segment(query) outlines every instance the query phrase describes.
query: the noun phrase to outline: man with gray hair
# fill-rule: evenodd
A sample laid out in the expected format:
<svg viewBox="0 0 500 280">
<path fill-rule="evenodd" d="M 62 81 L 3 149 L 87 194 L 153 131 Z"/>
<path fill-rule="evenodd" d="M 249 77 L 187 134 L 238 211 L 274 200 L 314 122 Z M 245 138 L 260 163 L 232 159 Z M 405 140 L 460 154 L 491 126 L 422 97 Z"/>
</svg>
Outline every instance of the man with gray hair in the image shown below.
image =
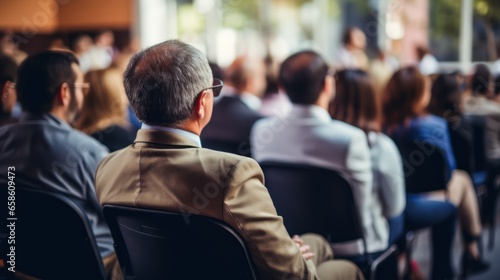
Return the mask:
<svg viewBox="0 0 500 280">
<path fill-rule="evenodd" d="M 212 78 L 208 62 L 201 52 L 191 46 L 176 40 L 171 40 L 151 47 L 135 55 L 131 60 L 124 75 L 124 82 L 127 94 L 135 113 L 144 124 L 133 145 L 110 155 L 103 160 L 97 172 L 96 179 L 97 194 L 101 204 L 133 206 L 208 216 L 225 222 L 238 232 L 245 241 L 261 279 L 319 279 L 318 274 L 323 279 L 362 279 L 359 270 L 351 263 L 343 261 L 332 261 L 332 252 L 327 242 L 321 237 L 311 234 L 300 237 L 290 238 L 283 224 L 282 218 L 278 216 L 263 181 L 263 174 L 257 163 L 249 158 L 202 148 L 199 135 L 211 118 L 214 97 L 220 93 L 222 82 Z"/>
</svg>

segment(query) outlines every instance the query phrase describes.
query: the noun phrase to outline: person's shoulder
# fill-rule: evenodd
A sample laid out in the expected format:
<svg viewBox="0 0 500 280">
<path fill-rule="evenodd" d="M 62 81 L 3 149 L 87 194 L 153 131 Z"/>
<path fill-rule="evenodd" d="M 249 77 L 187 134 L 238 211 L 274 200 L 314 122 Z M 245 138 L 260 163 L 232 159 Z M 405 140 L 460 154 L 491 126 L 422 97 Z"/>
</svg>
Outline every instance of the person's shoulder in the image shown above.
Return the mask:
<svg viewBox="0 0 500 280">
<path fill-rule="evenodd" d="M 352 138 L 355 137 L 360 137 L 364 138 L 366 137 L 364 131 L 359 128 L 347 123 L 338 120 L 332 119 L 328 124 L 328 125 L 331 129 L 332 132 L 337 135 L 341 135 Z"/>
<path fill-rule="evenodd" d="M 394 152 L 399 153 L 397 147 L 395 143 L 390 137 L 385 134 L 381 132 L 371 132 L 369 136 L 370 142 L 372 146 L 376 146 L 377 147 L 383 152 L 394 153 Z"/>
<path fill-rule="evenodd" d="M 281 120 L 277 117 L 262 117 L 256 121 L 254 125 L 254 129 L 258 130 L 272 125 L 280 121 Z"/>
<path fill-rule="evenodd" d="M 341 121 L 333 120 L 332 121 L 322 125 L 309 132 L 314 134 L 314 141 L 316 142 L 316 146 L 320 149 L 327 149 L 324 147 L 330 147 L 329 151 L 337 154 L 341 151 L 350 152 L 348 151 L 363 152 L 368 150 L 368 141 L 365 132 L 356 127 Z"/>
<path fill-rule="evenodd" d="M 222 166 L 233 165 L 237 163 L 242 162 L 247 163 L 252 162 L 257 163 L 252 158 L 231 153 L 214 150 L 206 148 L 200 148 L 199 150 L 200 156 L 204 161 L 215 162 L 220 165 Z"/>
<path fill-rule="evenodd" d="M 432 114 L 429 114 L 421 116 L 415 118 L 416 123 L 417 123 L 422 126 L 427 127 L 435 128 L 437 127 L 442 128 L 446 128 L 447 126 L 447 121 L 443 118 Z"/>
<path fill-rule="evenodd" d="M 82 152 L 87 152 L 96 155 L 108 154 L 108 149 L 96 139 L 76 129 L 72 128 L 67 131 L 68 135 L 68 139 L 71 139 L 67 145 L 71 145 L 75 148 Z"/>
<path fill-rule="evenodd" d="M 14 123 L 8 123 L 10 124 L 5 124 L 1 126 L 0 127 L 0 135 L 5 134 L 14 129 L 16 129 L 16 127 L 20 124 Z"/>
</svg>

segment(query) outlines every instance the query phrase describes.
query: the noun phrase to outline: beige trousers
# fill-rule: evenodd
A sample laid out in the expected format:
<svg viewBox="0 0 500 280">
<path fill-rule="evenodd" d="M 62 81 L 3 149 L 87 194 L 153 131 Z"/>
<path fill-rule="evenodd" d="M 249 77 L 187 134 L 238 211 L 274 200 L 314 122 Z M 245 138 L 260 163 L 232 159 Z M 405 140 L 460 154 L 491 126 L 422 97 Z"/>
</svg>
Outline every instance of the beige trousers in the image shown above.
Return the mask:
<svg viewBox="0 0 500 280">
<path fill-rule="evenodd" d="M 315 255 L 312 259 L 316 267 L 319 279 L 324 280 L 363 280 L 364 278 L 358 267 L 353 262 L 342 260 L 333 260 L 333 253 L 329 243 L 321 236 L 316 234 L 305 234 L 300 237 L 303 239 L 304 243 L 310 246 L 310 251 Z"/>
<path fill-rule="evenodd" d="M 107 274 L 108 275 L 107 280 L 123 280 L 124 278 L 122 273 L 120 267 L 117 257 L 115 253 L 112 253 L 112 254 L 108 256 L 103 259 L 104 266 Z"/>
<path fill-rule="evenodd" d="M 459 170 L 454 170 L 447 187 L 447 192 L 440 191 L 432 192 L 429 197 L 441 200 L 447 199 L 458 208 L 459 221 L 462 229 L 463 230 L 472 236 L 477 236 L 481 234 L 481 227 L 478 204 L 476 194 L 474 190 L 474 187 L 469 175 L 465 171 Z"/>
</svg>

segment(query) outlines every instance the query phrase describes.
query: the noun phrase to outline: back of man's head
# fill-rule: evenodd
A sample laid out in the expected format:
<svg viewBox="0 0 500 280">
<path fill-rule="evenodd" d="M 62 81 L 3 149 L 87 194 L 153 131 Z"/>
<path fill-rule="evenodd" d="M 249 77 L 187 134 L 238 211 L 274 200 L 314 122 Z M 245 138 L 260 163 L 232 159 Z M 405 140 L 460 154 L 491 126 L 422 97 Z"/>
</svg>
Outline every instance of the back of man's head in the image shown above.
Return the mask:
<svg viewBox="0 0 500 280">
<path fill-rule="evenodd" d="M 240 56 L 233 61 L 226 71 L 226 79 L 228 83 L 238 91 L 238 93 L 248 92 L 255 95 L 260 96 L 262 95 L 265 89 L 266 84 L 265 77 L 265 65 L 263 61 L 259 59 L 247 56 Z"/>
<path fill-rule="evenodd" d="M 279 83 L 284 88 L 292 103 L 297 104 L 311 105 L 316 103 L 322 91 L 325 84 L 325 79 L 329 69 L 327 64 L 323 58 L 317 53 L 313 51 L 303 51 L 292 55 L 285 60 L 280 67 L 279 76 Z"/>
<path fill-rule="evenodd" d="M 130 61 L 124 74 L 124 86 L 131 105 L 138 119 L 147 124 L 169 126 L 181 123 L 189 118 L 193 110 L 195 101 L 199 93 L 204 89 L 212 85 L 212 74 L 206 57 L 196 48 L 177 40 L 169 40 L 146 49 L 134 55 Z"/>
<path fill-rule="evenodd" d="M 17 91 L 18 99 L 24 111 L 40 114 L 41 113 L 47 113 L 52 110 L 56 96 L 61 86 L 65 83 L 71 85 L 75 83 L 76 75 L 72 67 L 73 63 L 78 64 L 78 60 L 72 53 L 65 51 L 45 51 L 27 58 L 20 66 L 18 70 L 18 79 L 16 87 Z"/>
<path fill-rule="evenodd" d="M 492 76 L 490 71 L 488 67 L 484 64 L 478 64 L 475 68 L 474 74 L 472 75 L 471 82 L 471 87 L 472 93 L 483 95 L 487 95 L 491 93 Z"/>
</svg>

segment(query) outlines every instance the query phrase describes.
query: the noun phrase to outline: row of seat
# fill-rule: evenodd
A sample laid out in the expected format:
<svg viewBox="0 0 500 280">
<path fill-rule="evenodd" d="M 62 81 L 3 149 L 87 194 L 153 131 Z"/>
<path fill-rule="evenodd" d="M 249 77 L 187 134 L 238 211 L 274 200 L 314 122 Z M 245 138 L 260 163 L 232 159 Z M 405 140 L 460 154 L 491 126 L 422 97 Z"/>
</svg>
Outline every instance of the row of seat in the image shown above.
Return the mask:
<svg viewBox="0 0 500 280">
<path fill-rule="evenodd" d="M 230 227 L 219 221 L 186 213 L 175 213 L 107 205 L 103 210 L 113 235 L 116 251 L 126 279 L 195 279 L 211 277 L 218 279 L 257 279 L 244 242 Z M 363 271 L 373 279 L 397 279 L 397 259 L 394 246 L 376 260 L 370 260 L 361 228 L 359 216 L 350 184 L 334 171 L 316 167 L 264 161 L 261 166 L 265 174 L 266 184 L 279 215 L 283 216 L 285 225 L 290 235 L 312 232 L 320 234 L 332 243 L 359 242 L 365 249 Z M 91 231 L 85 216 L 78 206 L 66 197 L 46 192 L 19 188 L 17 192 L 19 220 L 16 225 L 16 262 L 19 270 L 31 275 L 40 275 L 48 279 L 61 279 L 58 275 L 75 275 L 74 279 L 105 279 L 104 269 Z M 405 163 L 406 192 L 414 193 L 445 189 L 448 177 L 444 153 L 431 143 L 410 141 L 397 143 Z M 457 159 L 457 165 L 471 174 L 477 187 L 483 185 L 486 169 L 484 150 L 484 120 L 471 118 L 474 130 L 473 144 L 459 134 L 451 134 L 451 140 Z M 8 233 L 1 229 L 1 245 L 8 249 L 7 242 Z M 351 257 L 335 254 L 338 258 Z"/>
<path fill-rule="evenodd" d="M 115 248 L 125 279 L 257 279 L 245 242 L 231 227 L 218 220 L 186 213 L 175 213 L 164 211 L 109 205 L 105 205 L 103 209 L 115 242 Z M 67 279 L 68 275 L 73 279 L 106 279 L 105 271 L 92 232 L 85 214 L 75 202 L 60 194 L 18 187 L 15 198 L 18 202 L 16 227 L 15 262 L 17 271 L 44 279 Z M 364 241 L 356 208 L 352 207 L 352 212 L 329 211 L 339 209 L 324 209 L 328 214 L 315 220 L 309 220 L 306 213 L 300 216 L 300 221 L 291 220 L 288 212 L 283 211 L 285 223 L 290 233 L 319 232 L 332 243 L 350 240 L 354 237 Z M 262 165 L 272 186 L 282 183 L 281 172 L 293 172 L 303 183 L 310 176 L 320 175 L 339 184 L 339 188 L 327 188 L 323 180 L 311 184 L 323 182 L 319 188 L 327 194 L 344 201 L 344 205 L 352 205 L 353 199 L 349 184 L 340 176 L 333 171 L 296 166 L 281 166 L 271 163 Z M 396 249 L 392 247 L 388 251 L 373 262 L 367 258 L 366 275 L 370 275 L 370 279 L 397 279 L 397 264 Z M 9 247 L 7 243 L 9 233 L 3 227 L 0 233 L 0 245 L 4 253 Z M 278 209 L 287 207 L 287 199 L 276 202 Z M 292 188 L 305 194 L 307 190 L 294 183 Z M 342 207 L 333 203 L 326 203 L 336 208 Z M 3 260 L 8 260 L 7 255 L 2 255 Z M 280 190 L 271 188 L 270 193 Z M 336 224 L 343 227 L 331 227 Z M 324 222 L 333 219 L 329 224 Z"/>
</svg>

